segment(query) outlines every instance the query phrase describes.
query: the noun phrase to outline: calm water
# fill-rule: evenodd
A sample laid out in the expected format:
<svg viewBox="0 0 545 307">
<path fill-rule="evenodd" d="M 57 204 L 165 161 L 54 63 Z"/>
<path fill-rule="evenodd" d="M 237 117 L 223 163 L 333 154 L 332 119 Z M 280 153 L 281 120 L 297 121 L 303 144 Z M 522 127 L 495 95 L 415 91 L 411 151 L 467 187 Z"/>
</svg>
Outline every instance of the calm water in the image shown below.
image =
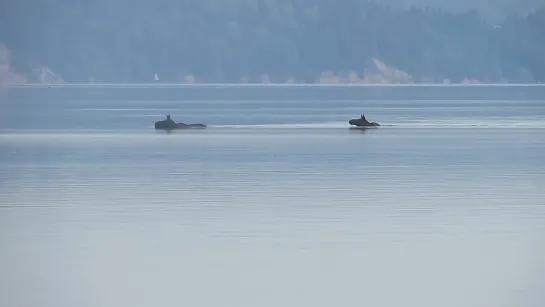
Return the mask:
<svg viewBox="0 0 545 307">
<path fill-rule="evenodd" d="M 342 99 L 278 100 L 270 90 L 257 100 L 226 99 L 211 92 L 207 99 L 162 101 L 113 99 L 109 100 L 2 101 L 0 112 L 0 306 L 14 306 L 412 306 L 542 306 L 545 297 L 545 99 L 521 101 L 423 101 Z M 168 113 L 177 121 L 207 123 L 209 128 L 201 131 L 155 132 L 152 124 Z M 363 132 L 349 130 L 347 120 L 362 113 L 384 126 Z"/>
</svg>

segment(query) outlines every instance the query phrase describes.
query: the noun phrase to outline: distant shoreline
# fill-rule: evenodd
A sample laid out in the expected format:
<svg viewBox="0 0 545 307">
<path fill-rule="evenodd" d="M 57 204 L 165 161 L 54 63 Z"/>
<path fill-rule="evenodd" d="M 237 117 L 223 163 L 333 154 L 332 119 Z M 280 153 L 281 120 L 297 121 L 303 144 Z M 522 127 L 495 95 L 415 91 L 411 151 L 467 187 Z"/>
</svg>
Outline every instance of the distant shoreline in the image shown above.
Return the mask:
<svg viewBox="0 0 545 307">
<path fill-rule="evenodd" d="M 357 83 L 335 84 L 305 83 L 295 83 L 291 84 L 281 83 L 74 83 L 52 84 L 40 84 L 9 85 L 0 85 L 0 88 L 61 88 L 180 88 L 203 87 L 227 88 L 264 87 L 545 87 L 545 84 L 537 83 L 510 84 L 498 83 L 451 84 L 424 83 L 412 84 L 361 84 Z"/>
</svg>

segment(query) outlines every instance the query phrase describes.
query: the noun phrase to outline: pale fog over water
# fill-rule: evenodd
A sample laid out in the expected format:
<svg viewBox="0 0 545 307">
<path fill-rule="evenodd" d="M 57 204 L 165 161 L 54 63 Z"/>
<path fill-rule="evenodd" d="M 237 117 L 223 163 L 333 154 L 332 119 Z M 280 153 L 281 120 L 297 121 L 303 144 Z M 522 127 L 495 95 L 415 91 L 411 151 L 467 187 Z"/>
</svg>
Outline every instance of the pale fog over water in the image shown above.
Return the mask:
<svg viewBox="0 0 545 307">
<path fill-rule="evenodd" d="M 132 89 L 11 89 L 0 93 L 0 307 L 235 306 L 544 306 L 545 293 L 545 88 L 488 88 L 472 94 L 464 87 L 439 90 L 422 87 L 397 95 L 382 89 L 327 88 L 179 89 Z M 154 131 L 153 123 L 169 113 L 175 121 L 208 124 L 208 129 L 167 133 Z M 365 131 L 349 130 L 348 120 L 361 114 L 383 126 Z"/>
</svg>

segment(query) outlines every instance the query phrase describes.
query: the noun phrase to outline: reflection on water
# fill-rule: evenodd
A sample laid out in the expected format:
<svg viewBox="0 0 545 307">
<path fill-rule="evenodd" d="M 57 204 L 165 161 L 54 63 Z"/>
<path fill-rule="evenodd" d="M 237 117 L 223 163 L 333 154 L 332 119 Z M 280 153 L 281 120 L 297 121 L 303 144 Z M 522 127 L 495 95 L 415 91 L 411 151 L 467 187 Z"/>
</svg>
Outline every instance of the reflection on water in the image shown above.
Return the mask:
<svg viewBox="0 0 545 307">
<path fill-rule="evenodd" d="M 55 106 L 43 116 L 45 123 L 26 129 L 4 121 L 0 135 L 0 243 L 0 303 L 4 306 L 464 306 L 536 306 L 543 301 L 544 273 L 545 166 L 544 108 L 536 106 L 527 120 L 533 124 L 502 126 L 513 118 L 448 117 L 440 107 L 412 111 L 421 124 L 387 115 L 404 113 L 386 104 L 367 117 L 393 125 L 362 131 L 352 131 L 334 118 L 349 118 L 347 108 L 358 109 L 357 105 L 296 110 L 294 118 L 308 118 L 308 122 L 286 119 L 282 105 L 264 117 L 258 108 L 225 107 L 226 114 L 209 117 L 216 123 L 204 131 L 179 131 L 169 134 L 152 131 L 144 123 L 153 123 L 150 112 L 165 116 L 150 103 L 146 108 L 130 110 L 118 123 L 102 126 L 95 119 L 118 114 L 108 108 L 91 114 L 77 107 Z M 198 121 L 198 107 L 183 109 L 188 122 Z M 489 123 L 479 129 L 461 129 L 460 122 Z M 246 114 L 268 119 L 260 126 L 245 119 Z M 495 108 L 496 114 L 509 114 L 510 104 Z M 48 118 L 67 118 L 82 125 L 64 122 L 57 124 Z M 329 120 L 325 113 L 337 114 Z M 27 112 L 32 119 L 39 115 Z"/>
</svg>

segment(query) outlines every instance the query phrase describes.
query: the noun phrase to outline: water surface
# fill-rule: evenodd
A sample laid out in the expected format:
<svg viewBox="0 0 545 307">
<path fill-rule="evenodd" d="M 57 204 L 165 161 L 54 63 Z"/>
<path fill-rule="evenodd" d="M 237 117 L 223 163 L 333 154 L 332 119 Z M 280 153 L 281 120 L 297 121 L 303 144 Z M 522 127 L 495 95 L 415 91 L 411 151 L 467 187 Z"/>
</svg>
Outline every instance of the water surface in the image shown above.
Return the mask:
<svg viewBox="0 0 545 307">
<path fill-rule="evenodd" d="M 259 99 L 227 99 L 210 92 L 205 100 L 60 100 L 44 103 L 39 100 L 2 101 L 0 129 L 0 303 L 4 306 L 434 306 L 537 306 L 544 301 L 545 188 L 545 99 L 520 101 L 474 100 L 388 100 L 334 99 L 276 100 L 270 89 Z M 170 113 L 175 121 L 208 123 L 207 130 L 166 133 L 153 131 L 153 122 Z M 369 119 L 384 125 L 378 129 L 349 131 L 347 120 L 364 112 Z"/>
</svg>

